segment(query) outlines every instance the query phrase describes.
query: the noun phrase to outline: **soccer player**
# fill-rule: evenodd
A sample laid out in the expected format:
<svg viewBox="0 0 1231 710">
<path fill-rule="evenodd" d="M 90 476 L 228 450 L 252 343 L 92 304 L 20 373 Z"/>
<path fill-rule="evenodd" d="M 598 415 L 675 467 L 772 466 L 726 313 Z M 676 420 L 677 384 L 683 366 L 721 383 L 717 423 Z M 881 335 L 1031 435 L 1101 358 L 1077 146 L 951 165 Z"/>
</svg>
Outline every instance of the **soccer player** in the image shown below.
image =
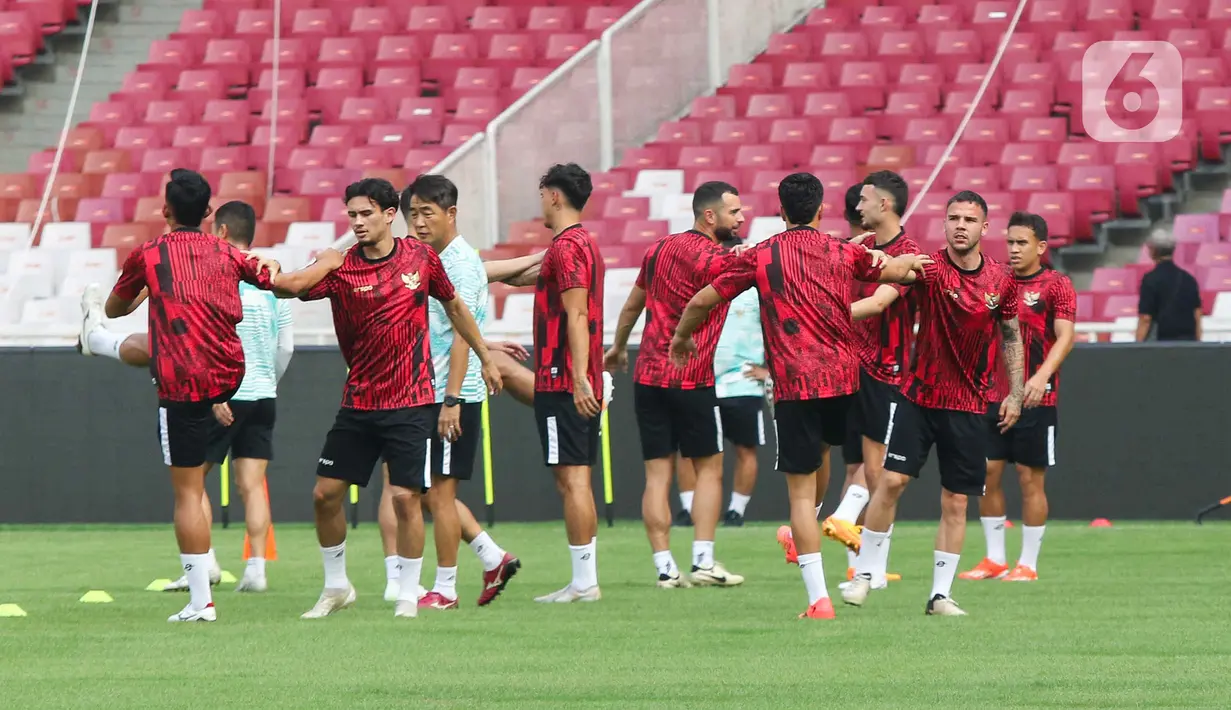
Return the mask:
<svg viewBox="0 0 1231 710">
<path fill-rule="evenodd" d="M 853 406 L 852 424 L 860 439 L 862 470 L 849 485 L 837 510 L 822 523 L 821 533 L 847 546 L 849 555 L 858 552 L 861 533 L 856 524 L 881 477 L 890 407 L 895 391 L 899 388 L 911 349 L 916 313 L 908 287 L 896 284 L 882 284 L 869 288 L 858 284 L 852 311 L 861 363 L 860 387 Z M 900 222 L 909 201 L 907 182 L 899 175 L 890 171 L 876 171 L 867 176 L 862 185 L 857 209 L 863 227 L 874 231 L 875 247 L 890 256 L 918 253 L 918 246 L 905 232 Z M 887 585 L 889 575 L 878 569 L 872 587 L 879 589 Z M 887 560 L 890 538 L 886 537 L 884 554 Z M 847 576 L 853 579 L 853 559 Z"/>
<path fill-rule="evenodd" d="M 854 485 L 856 492 L 863 491 L 866 498 L 866 485 L 862 468 L 863 463 L 862 438 L 859 432 L 858 416 L 848 416 L 848 432 L 842 446 L 845 469 L 845 478 L 843 486 L 843 501 Z M 869 235 L 863 225 L 863 219 L 859 212 L 863 183 L 858 183 L 848 188 L 844 200 L 844 218 L 849 227 L 851 244 L 862 244 Z M 783 525 L 777 530 L 777 539 L 784 552 L 786 563 L 797 564 L 797 553 L 789 524 Z M 830 453 L 828 449 L 818 480 L 816 512 L 819 519 L 829 479 L 830 463 Z M 853 574 L 854 551 L 848 549 L 848 580 Z M 854 293 L 862 290 L 862 284 L 856 281 L 852 287 Z"/>
<path fill-rule="evenodd" d="M 317 533 L 324 565 L 324 589 L 318 601 L 302 618 L 322 618 L 354 604 L 357 592 L 347 577 L 345 558 L 346 524 L 342 504 L 350 484 L 366 487 L 378 459 L 387 463 L 398 523 L 398 552 L 401 568 L 400 591 L 394 617 L 416 617 L 424 538 L 421 495 L 432 488 L 431 462 L 438 421 L 428 323 L 428 297 L 438 299 L 453 327 L 478 355 L 489 394 L 499 392 L 500 380 L 473 317 L 456 291 L 434 249 L 413 238 L 395 238 L 390 228 L 399 208 L 399 194 L 387 180 L 370 178 L 348 185 L 344 198 L 357 246 L 348 251 L 341 266 L 319 281 L 293 290 L 302 300 L 330 299 L 339 345 L 349 368 L 340 410 L 322 448 L 313 492 Z"/>
<path fill-rule="evenodd" d="M 810 606 L 800 618 L 831 619 L 835 614 L 825 585 L 815 504 L 819 475 L 827 448 L 842 444 L 846 434 L 846 414 L 859 383 L 859 362 L 855 349 L 849 302 L 851 281 L 912 282 L 928 260 L 915 254 L 888 259 L 883 254 L 816 231 L 823 213 L 823 186 L 817 177 L 806 173 L 796 173 L 781 180 L 778 190 L 786 231 L 754 246 L 734 260 L 721 276 L 694 296 L 684 312 L 671 345 L 672 357 L 684 362 L 697 349 L 692 337 L 714 307 L 753 287 L 758 291 L 767 357 L 773 381 L 778 470 L 786 474 L 792 530 Z"/>
<path fill-rule="evenodd" d="M 159 394 L 159 436 L 164 464 L 169 467 L 175 495 L 175 531 L 191 599 L 184 609 L 167 620 L 171 622 L 211 622 L 217 619 L 210 586 L 210 527 L 201 506 L 207 460 L 215 418 L 213 406 L 233 399 L 245 375 L 244 351 L 235 327 L 242 317 L 239 281 L 269 289 L 284 276 L 293 283 L 297 274 L 278 275 L 275 266 L 263 271 L 263 263 L 222 240 L 199 231 L 200 224 L 210 213 L 211 188 L 200 174 L 176 168 L 166 186 L 164 213 L 170 231 L 141 245 L 130 254 L 104 307 L 106 317 L 119 318 L 132 312 L 142 291 L 148 292 L 150 337 L 152 345 L 151 369 Z M 308 277 L 323 277 L 336 263 L 327 250 L 323 258 L 306 270 Z"/>
<path fill-rule="evenodd" d="M 243 348 L 246 370 L 240 388 L 230 402 L 216 404 L 207 455 L 206 473 L 230 454 L 237 485 L 245 507 L 245 523 L 254 554 L 235 590 L 243 592 L 262 592 L 267 588 L 264 553 L 271 516 L 265 488 L 265 470 L 272 457 L 272 435 L 276 412 L 276 385 L 288 366 L 294 350 L 291 315 L 287 303 L 246 283 L 239 284 L 244 317 L 236 327 Z M 98 285 L 91 284 L 82 299 L 83 323 L 79 343 L 84 355 L 104 355 L 138 367 L 149 367 L 148 333 L 121 336 L 103 327 L 103 301 Z M 256 219 L 252 206 L 238 200 L 221 205 L 213 216 L 213 234 L 241 250 L 251 249 Z M 220 583 L 221 570 L 211 547 L 209 573 L 211 585 Z M 188 585 L 186 575 L 168 584 L 164 591 L 187 591 Z M 207 522 L 213 519 L 208 493 L 202 491 L 202 512 Z"/>
<path fill-rule="evenodd" d="M 500 593 L 521 566 L 520 561 L 499 547 L 479 525 L 470 509 L 456 497 L 456 482 L 470 480 L 482 434 L 481 412 L 487 393 L 478 357 L 452 325 L 442 304 L 433 298 L 429 302 L 431 348 L 435 373 L 436 402 L 440 407 L 438 437 L 433 443 L 431 461 L 432 485 L 426 497 L 432 515 L 438 567 L 433 588 L 419 599 L 419 608 L 458 609 L 456 585 L 459 536 L 467 541 L 479 557 L 484 569 L 483 589 L 477 604 L 487 605 Z M 478 252 L 456 231 L 458 188 L 444 176 L 420 175 L 401 193 L 400 209 L 414 236 L 437 253 L 452 284 L 482 330 L 488 318 L 488 274 Z M 392 486 L 385 485 L 379 504 L 392 510 Z M 396 516 L 390 530 L 381 515 L 381 538 L 396 537 Z M 400 583 L 393 590 L 396 599 Z"/>
<path fill-rule="evenodd" d="M 1007 581 L 1037 581 L 1037 561 L 1049 508 L 1043 485 L 1047 468 L 1055 464 L 1055 441 L 1058 424 L 1057 403 L 1060 366 L 1073 347 L 1076 295 L 1069 277 L 1043 264 L 1049 230 L 1042 216 L 1019 211 L 1011 216 L 1008 225 L 1009 258 L 1016 284 L 1025 364 L 1024 407 L 1019 421 L 1006 432 L 999 431 L 999 405 L 1009 389 L 1009 382 L 997 377 L 997 393 L 989 407 L 986 491 L 978 503 L 988 554 L 976 567 L 958 575 L 962 579 L 1003 579 Z M 1016 566 L 1010 572 L 1005 554 L 1005 501 L 1001 481 L 1007 461 L 1015 462 L 1023 498 L 1022 552 Z"/>
<path fill-rule="evenodd" d="M 605 266 L 596 240 L 581 224 L 581 214 L 593 189 L 589 173 L 573 163 L 552 165 L 540 180 L 540 195 L 545 225 L 554 235 L 542 264 L 536 287 L 534 313 L 536 378 L 534 408 L 546 466 L 551 467 L 563 502 L 565 522 L 572 564 L 571 582 L 556 592 L 535 598 L 540 603 L 594 602 L 601 598 L 596 561 L 597 518 L 590 474 L 599 452 L 603 347 L 603 293 Z"/>
<path fill-rule="evenodd" d="M 947 246 L 936 253 L 916 293 L 921 314 L 916 349 L 890 407 L 885 442 L 884 472 L 867 508 L 855 576 L 842 595 L 847 604 L 859 606 L 865 603 L 874 578 L 885 570 L 885 543 L 896 512 L 897 502 L 912 478 L 917 478 L 933 445 L 937 448 L 941 483 L 941 517 L 934 554 L 933 585 L 925 610 L 928 615 L 965 615 L 950 594 L 965 534 L 967 497 L 982 495 L 986 476 L 986 413 L 990 366 L 989 352 L 999 332 L 1014 388 L 999 409 L 1000 429 L 1007 430 L 1018 420 L 1022 399 L 1023 354 L 1018 325 L 1017 291 L 1009 270 L 981 253 L 980 242 L 988 227 L 986 201 L 975 192 L 961 191 L 948 200 L 945 224 Z"/>
<path fill-rule="evenodd" d="M 668 346 L 683 309 L 693 295 L 722 272 L 731 254 L 721 243 L 731 240 L 745 221 L 737 189 L 723 182 L 706 182 L 693 195 L 694 226 L 691 230 L 659 239 L 645 253 L 639 274 L 620 314 L 613 344 L 603 360 L 608 372 L 628 369 L 627 341 L 638 318 L 649 309 L 634 372 L 634 406 L 639 429 L 646 479 L 642 503 L 643 517 L 661 589 L 690 586 L 680 574 L 669 547 L 671 519 L 669 497 L 676 453 L 690 460 L 696 475 L 693 506 L 694 538 L 690 581 L 700 586 L 738 586 L 745 578 L 728 571 L 714 556 L 716 528 L 721 514 L 723 421 L 715 390 L 714 355 L 729 305 L 724 302 L 714 309 L 697 331 L 698 353 L 682 370 L 670 361 Z"/>
</svg>

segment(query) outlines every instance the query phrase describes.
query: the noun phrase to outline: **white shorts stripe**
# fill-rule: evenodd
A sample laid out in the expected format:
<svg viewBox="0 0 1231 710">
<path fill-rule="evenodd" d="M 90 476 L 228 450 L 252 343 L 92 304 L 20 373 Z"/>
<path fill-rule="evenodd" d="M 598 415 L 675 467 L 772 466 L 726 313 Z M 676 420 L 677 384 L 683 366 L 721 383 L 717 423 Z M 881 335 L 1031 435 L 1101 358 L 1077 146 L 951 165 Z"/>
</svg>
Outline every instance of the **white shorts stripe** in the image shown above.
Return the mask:
<svg viewBox="0 0 1231 710">
<path fill-rule="evenodd" d="M 547 465 L 558 465 L 560 454 L 559 437 L 557 425 L 557 418 L 553 416 L 546 417 L 547 441 Z"/>
<path fill-rule="evenodd" d="M 891 402 L 889 408 L 888 416 L 889 420 L 888 422 L 884 444 L 884 449 L 885 453 L 882 459 L 882 468 L 888 456 L 890 443 L 893 431 L 896 412 L 898 406 L 896 402 Z"/>
<path fill-rule="evenodd" d="M 776 418 L 773 421 L 773 426 L 775 434 L 775 462 L 774 467 L 776 471 L 779 467 L 779 463 L 781 444 L 778 434 L 778 430 Z"/>
<path fill-rule="evenodd" d="M 759 410 L 757 411 L 757 417 L 758 445 L 763 446 L 766 444 L 766 440 L 764 422 L 763 411 Z"/>
<path fill-rule="evenodd" d="M 441 475 L 446 476 L 446 477 L 451 475 L 451 463 L 452 443 L 446 439 L 441 441 L 442 451 L 442 458 Z"/>
<path fill-rule="evenodd" d="M 427 438 L 426 443 L 425 456 L 423 468 L 423 475 L 424 479 L 423 488 L 426 490 L 431 488 L 431 480 L 432 438 Z"/>
<path fill-rule="evenodd" d="M 723 453 L 724 435 L 720 407 L 716 405 L 713 409 L 717 433 L 717 453 Z"/>
<path fill-rule="evenodd" d="M 168 419 L 167 411 L 165 407 L 159 407 L 158 411 L 159 423 L 159 437 L 165 465 L 170 466 L 172 465 L 169 436 Z"/>
<path fill-rule="evenodd" d="M 1047 437 L 1047 457 L 1049 466 L 1056 466 L 1055 449 L 1055 425 L 1050 426 L 1048 426 Z"/>
</svg>

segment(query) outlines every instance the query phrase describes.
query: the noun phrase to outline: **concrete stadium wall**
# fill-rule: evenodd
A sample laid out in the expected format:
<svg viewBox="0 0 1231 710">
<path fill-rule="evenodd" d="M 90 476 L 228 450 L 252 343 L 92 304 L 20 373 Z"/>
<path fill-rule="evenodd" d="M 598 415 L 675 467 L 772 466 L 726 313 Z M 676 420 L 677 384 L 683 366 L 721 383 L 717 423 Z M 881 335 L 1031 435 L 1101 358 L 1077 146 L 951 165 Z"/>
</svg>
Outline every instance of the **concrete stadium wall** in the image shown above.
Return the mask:
<svg viewBox="0 0 1231 710">
<path fill-rule="evenodd" d="M 1214 345 L 1079 345 L 1064 368 L 1058 465 L 1048 477 L 1052 517 L 1056 519 L 1189 519 L 1200 506 L 1231 493 L 1227 463 L 1213 453 L 1231 435 L 1231 349 Z M 6 405 L 0 413 L 0 523 L 169 523 L 173 500 L 156 437 L 155 393 L 147 373 L 103 358 L 84 358 L 70 350 L 0 349 L 0 366 Z M 275 521 L 311 521 L 310 495 L 319 448 L 336 412 L 346 368 L 334 349 L 305 349 L 297 352 L 281 387 L 275 461 L 270 468 L 269 484 Z M 496 520 L 559 520 L 560 505 L 551 476 L 541 463 L 537 432 L 530 411 L 503 395 L 491 407 Z M 643 479 L 628 376 L 618 377 L 610 422 L 616 518 L 639 518 Z M 772 428 L 770 445 L 761 452 L 761 476 L 747 514 L 751 520 L 781 520 L 786 516 L 785 487 L 773 467 Z M 936 519 L 939 483 L 933 457 L 920 480 L 906 493 L 899 519 Z M 465 499 L 483 519 L 482 473 L 461 488 Z M 362 523 L 374 520 L 377 486 L 360 494 L 359 517 Z M 842 481 L 841 452 L 837 452 L 827 502 L 836 504 Z M 1009 514 L 1016 519 L 1020 514 L 1015 482 L 1009 483 Z M 208 485 L 218 518 L 218 476 L 214 472 Z M 232 493 L 231 520 L 242 520 L 242 504 Z M 602 515 L 601 471 L 595 470 L 595 490 Z"/>
</svg>

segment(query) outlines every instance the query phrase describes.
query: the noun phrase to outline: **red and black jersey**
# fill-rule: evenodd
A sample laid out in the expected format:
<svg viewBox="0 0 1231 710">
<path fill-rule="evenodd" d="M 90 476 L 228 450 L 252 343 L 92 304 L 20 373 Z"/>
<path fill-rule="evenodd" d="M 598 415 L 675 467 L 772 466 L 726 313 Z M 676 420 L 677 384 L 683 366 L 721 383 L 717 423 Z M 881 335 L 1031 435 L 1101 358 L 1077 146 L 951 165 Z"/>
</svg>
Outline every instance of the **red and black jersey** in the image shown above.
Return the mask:
<svg viewBox="0 0 1231 710">
<path fill-rule="evenodd" d="M 602 397 L 603 337 L 603 295 L 605 267 L 597 242 L 580 224 L 567 228 L 554 238 L 543 259 L 535 290 L 534 312 L 535 390 L 542 392 L 573 392 L 572 361 L 562 294 L 570 289 L 585 289 L 587 293 L 588 323 L 588 379 L 594 395 Z"/>
<path fill-rule="evenodd" d="M 670 361 L 669 346 L 684 309 L 693 296 L 720 275 L 732 254 L 700 231 L 689 231 L 664 237 L 651 246 L 644 256 L 636 285 L 646 292 L 646 318 L 635 367 L 634 382 L 659 388 L 692 389 L 714 386 L 714 356 L 729 305 L 725 302 L 716 307 L 694 333 L 695 354 L 682 369 Z"/>
<path fill-rule="evenodd" d="M 367 259 L 357 246 L 345 254 L 344 263 L 300 298 L 307 301 L 329 298 L 339 345 L 349 369 L 341 407 L 359 410 L 389 410 L 434 404 L 435 400 L 434 383 L 435 375 L 430 349 L 428 296 L 447 303 L 455 297 L 454 288 L 435 250 L 413 238 L 394 238 L 392 252 L 379 259 Z"/>
<path fill-rule="evenodd" d="M 204 402 L 238 389 L 245 373 L 244 351 L 235 326 L 243 317 L 239 286 L 241 280 L 268 290 L 271 286 L 268 272 L 258 270 L 257 261 L 223 240 L 195 229 L 180 229 L 145 242 L 128 255 L 113 292 L 129 302 L 137 297 L 143 288 L 148 288 L 150 357 L 150 367 L 160 399 L 173 402 Z"/>
<path fill-rule="evenodd" d="M 875 379 L 895 386 L 900 384 L 902 376 L 908 364 L 914 333 L 916 310 L 911 286 L 899 284 L 887 284 L 898 291 L 898 298 L 881 314 L 854 323 L 859 354 L 864 370 Z M 901 232 L 890 241 L 872 248 L 885 252 L 890 257 L 919 253 L 918 245 L 910 238 Z M 872 296 L 880 285 L 863 282 L 855 282 L 852 296 L 855 301 Z"/>
<path fill-rule="evenodd" d="M 923 281 L 915 286 L 919 307 L 919 330 L 911 363 L 902 383 L 902 392 L 914 403 L 929 408 L 981 413 L 986 411 L 994 364 L 992 349 L 998 345 L 1000 322 L 1013 320 L 1018 314 L 1017 292 L 1012 275 L 1007 267 L 984 255 L 978 268 L 968 271 L 958 268 L 949 257 L 947 249 L 941 249 L 932 256 L 934 263 L 926 267 Z"/>
<path fill-rule="evenodd" d="M 726 270 L 712 285 L 727 302 L 751 286 L 758 290 L 767 359 L 773 382 L 776 401 L 820 399 L 850 394 L 858 390 L 859 368 L 849 303 L 852 280 L 876 281 L 881 275 L 868 250 L 807 227 L 796 227 L 765 240 L 731 260 Z"/>
<path fill-rule="evenodd" d="M 1027 276 L 1015 276 L 1019 305 L 1018 316 L 1025 359 L 1024 378 L 1028 379 L 1038 372 L 1050 353 L 1057 339 L 1054 323 L 1058 320 L 1076 321 L 1076 295 L 1071 281 L 1065 274 L 1048 267 L 1042 267 L 1037 273 Z M 1008 395 L 1009 385 L 1003 363 L 1003 354 L 997 344 L 993 349 L 997 361 L 992 401 L 1000 402 Z M 1050 379 L 1039 406 L 1055 406 L 1057 402 L 1059 379 L 1058 371 Z"/>
</svg>

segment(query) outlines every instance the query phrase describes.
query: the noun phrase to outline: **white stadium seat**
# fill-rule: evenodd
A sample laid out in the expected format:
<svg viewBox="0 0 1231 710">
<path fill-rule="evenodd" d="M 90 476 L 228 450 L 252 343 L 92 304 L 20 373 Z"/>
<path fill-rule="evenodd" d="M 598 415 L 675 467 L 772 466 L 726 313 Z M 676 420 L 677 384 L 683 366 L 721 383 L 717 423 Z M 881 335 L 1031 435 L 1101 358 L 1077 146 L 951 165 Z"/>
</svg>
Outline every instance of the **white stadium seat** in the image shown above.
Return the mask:
<svg viewBox="0 0 1231 710">
<path fill-rule="evenodd" d="M 747 241 L 750 245 L 758 243 L 785 230 L 786 226 L 783 220 L 779 217 L 755 217 L 748 229 L 748 237 Z"/>
<path fill-rule="evenodd" d="M 324 249 L 333 243 L 337 237 L 335 225 L 331 222 L 298 222 L 290 225 L 285 242 L 289 246 L 304 248 L 313 251 Z"/>
<path fill-rule="evenodd" d="M 0 276 L 0 324 L 11 324 L 19 322 L 26 296 L 20 289 L 14 288 L 11 280 L 6 276 Z"/>
<path fill-rule="evenodd" d="M 494 327 L 495 330 L 506 333 L 532 332 L 534 300 L 535 295 L 526 293 L 513 293 L 506 297 L 502 316 Z"/>
<path fill-rule="evenodd" d="M 693 198 L 691 194 L 674 193 L 661 196 L 661 200 L 656 204 L 652 198 L 650 218 L 670 220 L 676 217 L 685 216 L 692 220 L 692 202 Z M 654 206 L 658 207 L 657 212 Z"/>
<path fill-rule="evenodd" d="M 684 172 L 680 170 L 641 170 L 636 177 L 633 189 L 625 192 L 626 196 L 654 197 L 666 194 L 677 194 L 685 192 L 684 183 Z"/>
<path fill-rule="evenodd" d="M 13 251 L 28 248 L 31 242 L 31 226 L 23 223 L 0 223 L 0 251 Z"/>
<path fill-rule="evenodd" d="M 89 249 L 91 245 L 91 227 L 89 223 L 83 222 L 52 222 L 43 227 L 39 244 L 39 248 L 62 250 L 67 249 Z"/>
<path fill-rule="evenodd" d="M 10 254 L 7 274 L 13 281 L 16 287 L 21 288 L 28 297 L 41 298 L 50 298 L 53 294 L 56 276 L 53 256 L 49 250 L 31 249 Z"/>
<path fill-rule="evenodd" d="M 80 307 L 79 302 L 65 298 L 47 298 L 45 299 L 32 299 L 25 302 L 22 310 L 21 323 L 27 325 L 54 326 L 73 324 L 77 323 L 80 317 Z"/>
</svg>

